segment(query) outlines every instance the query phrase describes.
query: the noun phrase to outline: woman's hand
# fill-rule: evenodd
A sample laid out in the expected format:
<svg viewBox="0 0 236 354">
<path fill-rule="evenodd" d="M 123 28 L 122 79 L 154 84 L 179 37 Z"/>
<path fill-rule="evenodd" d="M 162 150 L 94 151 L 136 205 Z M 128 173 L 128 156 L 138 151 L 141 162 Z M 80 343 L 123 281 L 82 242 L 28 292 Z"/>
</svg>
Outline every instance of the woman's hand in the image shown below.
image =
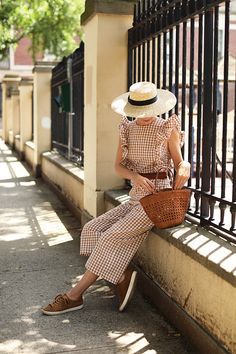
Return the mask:
<svg viewBox="0 0 236 354">
<path fill-rule="evenodd" d="M 186 161 L 181 161 L 178 165 L 176 169 L 176 174 L 174 186 L 174 189 L 181 189 L 189 178 L 190 176 L 190 163 Z"/>
<path fill-rule="evenodd" d="M 132 180 L 133 184 L 137 187 L 142 188 L 144 191 L 149 192 L 151 193 L 155 191 L 155 187 L 154 183 L 147 178 L 142 176 L 137 173 L 137 174 L 134 175 L 131 180 Z"/>
</svg>

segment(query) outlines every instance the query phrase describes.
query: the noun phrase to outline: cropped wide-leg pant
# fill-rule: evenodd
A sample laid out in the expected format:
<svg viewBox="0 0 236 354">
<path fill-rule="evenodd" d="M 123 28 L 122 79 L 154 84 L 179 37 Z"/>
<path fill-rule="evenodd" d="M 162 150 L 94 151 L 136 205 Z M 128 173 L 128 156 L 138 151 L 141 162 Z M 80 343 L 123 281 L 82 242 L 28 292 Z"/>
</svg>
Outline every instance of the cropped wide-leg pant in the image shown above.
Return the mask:
<svg viewBox="0 0 236 354">
<path fill-rule="evenodd" d="M 149 231 L 154 225 L 147 216 L 141 205 L 138 201 L 134 201 L 130 200 L 112 209 L 87 223 L 83 228 L 81 235 L 80 248 L 80 255 L 90 255 L 85 266 L 87 270 L 112 283 L 117 284 L 122 275 L 137 251 L 140 245 L 147 236 Z"/>
</svg>

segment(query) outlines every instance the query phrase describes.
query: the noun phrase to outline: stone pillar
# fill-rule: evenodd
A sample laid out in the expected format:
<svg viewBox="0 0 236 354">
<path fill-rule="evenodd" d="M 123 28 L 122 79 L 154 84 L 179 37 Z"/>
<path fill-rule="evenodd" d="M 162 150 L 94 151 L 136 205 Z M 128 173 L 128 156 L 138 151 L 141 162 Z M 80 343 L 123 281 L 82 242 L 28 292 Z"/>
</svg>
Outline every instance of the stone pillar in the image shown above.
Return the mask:
<svg viewBox="0 0 236 354">
<path fill-rule="evenodd" d="M 21 159 L 24 159 L 25 155 L 24 150 L 25 142 L 28 141 L 32 140 L 32 99 L 33 85 L 33 81 L 31 77 L 23 77 L 19 85 L 20 99 L 20 151 L 19 151 Z"/>
<path fill-rule="evenodd" d="M 87 0 L 84 14 L 82 16 L 82 24 L 84 28 L 85 40 L 85 97 L 84 128 L 85 132 L 84 143 L 84 170 L 85 174 L 84 193 L 84 212 L 96 217 L 105 211 L 104 204 L 104 191 L 113 188 L 119 187 L 123 185 L 124 181 L 115 174 L 114 167 L 115 158 L 118 142 L 118 125 L 121 118 L 111 110 L 110 105 L 113 98 L 127 90 L 127 57 L 128 49 L 127 45 L 128 33 L 128 29 L 132 26 L 134 1 Z"/>
<path fill-rule="evenodd" d="M 3 139 L 6 143 L 10 143 L 12 146 L 14 142 L 13 132 L 12 130 L 13 128 L 13 113 L 12 94 L 14 91 L 18 89 L 18 84 L 21 79 L 18 75 L 8 74 L 9 75 L 5 75 L 2 81 L 2 125 L 3 125 L 2 129 Z M 9 142 L 9 138 L 10 136 L 10 140 Z"/>
<path fill-rule="evenodd" d="M 12 134 L 13 140 L 12 145 L 14 149 L 15 147 L 15 138 L 20 132 L 20 116 L 19 97 L 19 89 L 17 88 L 12 88 L 11 92 L 12 110 Z"/>
<path fill-rule="evenodd" d="M 3 139 L 7 144 L 8 142 L 8 138 L 9 120 L 8 122 L 9 114 L 9 100 L 10 102 L 9 94 L 7 90 L 7 83 L 3 81 L 2 84 L 2 135 Z"/>
<path fill-rule="evenodd" d="M 35 147 L 34 154 L 34 159 L 33 172 L 36 177 L 40 176 L 41 172 L 41 155 L 42 153 L 51 149 L 51 75 L 52 69 L 55 63 L 49 62 L 37 62 L 33 70 L 34 75 L 33 90 L 33 97 L 34 103 L 33 116 L 34 125 L 33 138 Z"/>
</svg>

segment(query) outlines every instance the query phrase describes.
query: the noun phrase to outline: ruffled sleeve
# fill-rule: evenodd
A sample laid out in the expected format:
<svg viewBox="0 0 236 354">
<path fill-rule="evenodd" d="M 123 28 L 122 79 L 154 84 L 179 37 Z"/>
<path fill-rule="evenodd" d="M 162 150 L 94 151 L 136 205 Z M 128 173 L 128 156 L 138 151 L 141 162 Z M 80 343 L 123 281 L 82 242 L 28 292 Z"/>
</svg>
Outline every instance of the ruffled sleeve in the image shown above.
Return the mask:
<svg viewBox="0 0 236 354">
<path fill-rule="evenodd" d="M 128 129 L 129 122 L 127 118 L 126 117 L 122 117 L 121 124 L 120 122 L 119 129 L 120 137 L 121 141 L 122 151 L 122 161 L 125 160 L 128 154 L 128 143 L 129 127 Z"/>
<path fill-rule="evenodd" d="M 182 147 L 184 143 L 185 138 L 185 134 L 184 131 L 181 131 L 181 122 L 180 117 L 175 114 L 172 115 L 172 116 L 167 119 L 164 123 L 164 133 L 166 138 L 169 139 L 171 135 L 172 130 L 175 128 L 177 129 L 180 135 L 180 146 Z"/>
</svg>

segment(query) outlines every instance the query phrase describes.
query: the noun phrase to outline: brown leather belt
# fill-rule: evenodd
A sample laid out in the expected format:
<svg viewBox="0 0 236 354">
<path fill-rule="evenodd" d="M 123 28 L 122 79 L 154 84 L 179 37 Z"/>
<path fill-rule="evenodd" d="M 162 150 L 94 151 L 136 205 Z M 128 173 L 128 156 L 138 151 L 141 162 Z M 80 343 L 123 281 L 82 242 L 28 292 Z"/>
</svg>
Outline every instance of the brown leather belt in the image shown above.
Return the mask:
<svg viewBox="0 0 236 354">
<path fill-rule="evenodd" d="M 167 173 L 163 171 L 162 172 L 144 173 L 138 173 L 142 176 L 149 179 L 166 179 L 167 177 Z"/>
</svg>

